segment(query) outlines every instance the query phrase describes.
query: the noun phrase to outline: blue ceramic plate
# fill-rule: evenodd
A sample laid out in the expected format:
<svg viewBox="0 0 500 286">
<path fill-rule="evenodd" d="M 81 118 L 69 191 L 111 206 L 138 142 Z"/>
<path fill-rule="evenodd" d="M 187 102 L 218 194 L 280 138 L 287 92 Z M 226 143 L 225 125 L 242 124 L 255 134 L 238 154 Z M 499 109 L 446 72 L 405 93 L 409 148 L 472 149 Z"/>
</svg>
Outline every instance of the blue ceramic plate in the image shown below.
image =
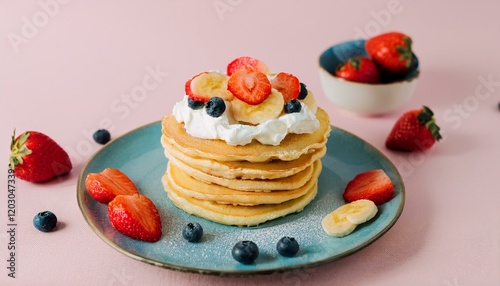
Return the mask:
<svg viewBox="0 0 500 286">
<path fill-rule="evenodd" d="M 154 265 L 171 269 L 199 273 L 226 276 L 239 276 L 279 272 L 320 265 L 347 256 L 369 245 L 392 227 L 399 217 L 403 209 L 405 195 L 403 181 L 393 164 L 375 148 L 354 135 L 334 127 L 327 145 L 328 151 L 323 160 L 323 170 L 319 178 L 318 195 L 302 212 L 265 223 L 257 227 L 235 227 L 223 225 L 190 215 L 175 207 L 168 199 L 160 180 L 166 170 L 167 160 L 164 156 L 160 142 L 161 128 L 160 122 L 156 122 L 132 131 L 106 145 L 90 159 L 80 175 L 77 188 L 77 200 L 84 218 L 96 234 L 115 249 L 132 258 Z M 134 240 L 119 233 L 110 225 L 107 214 L 107 206 L 96 201 L 87 192 L 84 181 L 88 173 L 101 171 L 107 167 L 119 168 L 135 182 L 141 193 L 153 200 L 159 210 L 163 226 L 163 235 L 160 241 L 151 243 Z M 322 230 L 321 221 L 324 216 L 343 204 L 342 193 L 346 184 L 358 173 L 375 168 L 383 168 L 395 185 L 395 197 L 386 204 L 379 206 L 379 212 L 371 221 L 360 226 L 351 234 L 342 238 L 330 237 Z M 234 260 L 231 255 L 232 246 L 239 240 L 253 240 L 259 247 L 261 253 L 253 265 L 243 265 Z M 300 245 L 300 252 L 294 257 L 289 258 L 280 256 L 276 250 L 276 244 L 282 236 L 294 236 Z M 198 222 L 204 227 L 204 235 L 200 243 L 189 243 L 182 238 L 182 228 L 189 222 Z"/>
</svg>

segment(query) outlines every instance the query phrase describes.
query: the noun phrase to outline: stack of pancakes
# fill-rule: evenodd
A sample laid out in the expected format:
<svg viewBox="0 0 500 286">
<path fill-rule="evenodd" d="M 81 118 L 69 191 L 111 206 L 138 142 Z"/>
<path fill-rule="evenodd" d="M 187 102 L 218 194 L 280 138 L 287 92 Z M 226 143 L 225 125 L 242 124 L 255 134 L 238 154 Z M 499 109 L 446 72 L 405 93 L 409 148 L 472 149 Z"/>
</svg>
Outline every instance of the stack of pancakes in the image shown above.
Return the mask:
<svg viewBox="0 0 500 286">
<path fill-rule="evenodd" d="M 317 181 L 322 167 L 320 159 L 325 155 L 327 138 L 330 132 L 330 125 L 327 113 L 319 107 L 316 114 L 321 126 L 312 134 L 288 134 L 278 146 L 264 145 L 254 140 L 249 144 L 241 146 L 232 146 L 221 140 L 200 139 L 187 134 L 182 123 L 178 123 L 172 114 L 165 116 L 162 121 L 162 136 L 161 140 L 166 156 L 169 160 L 166 173 L 161 180 L 170 200 L 178 207 L 189 213 L 226 225 L 252 226 L 293 213 L 300 211 L 313 200 L 317 192 Z"/>
</svg>

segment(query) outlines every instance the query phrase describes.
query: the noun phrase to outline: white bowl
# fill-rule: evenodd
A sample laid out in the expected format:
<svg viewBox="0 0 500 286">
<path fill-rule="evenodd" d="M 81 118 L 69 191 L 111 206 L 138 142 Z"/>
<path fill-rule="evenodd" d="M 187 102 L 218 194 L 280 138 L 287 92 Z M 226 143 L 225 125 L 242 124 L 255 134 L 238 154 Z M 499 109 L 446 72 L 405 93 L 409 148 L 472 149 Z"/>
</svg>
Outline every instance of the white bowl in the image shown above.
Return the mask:
<svg viewBox="0 0 500 286">
<path fill-rule="evenodd" d="M 412 96 L 415 90 L 419 73 L 417 56 L 413 55 L 412 65 L 407 74 L 399 78 L 385 79 L 385 83 L 375 84 L 359 83 L 346 80 L 335 76 L 335 70 L 339 64 L 344 62 L 349 58 L 355 56 L 363 56 L 368 57 L 364 47 L 365 40 L 354 40 L 356 41 L 345 42 L 331 47 L 322 53 L 319 60 L 320 67 L 319 70 L 320 81 L 325 95 L 335 106 L 352 112 L 361 115 L 369 116 L 382 114 L 397 110 L 405 105 Z"/>
</svg>

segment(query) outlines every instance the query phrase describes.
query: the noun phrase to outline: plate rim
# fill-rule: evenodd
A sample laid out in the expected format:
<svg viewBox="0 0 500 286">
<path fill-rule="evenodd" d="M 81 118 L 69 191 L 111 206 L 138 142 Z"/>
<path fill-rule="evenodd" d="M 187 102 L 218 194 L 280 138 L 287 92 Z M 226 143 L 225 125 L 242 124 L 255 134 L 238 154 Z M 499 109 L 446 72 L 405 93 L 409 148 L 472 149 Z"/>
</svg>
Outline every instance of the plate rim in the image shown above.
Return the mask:
<svg viewBox="0 0 500 286">
<path fill-rule="evenodd" d="M 226 277 L 244 277 L 260 275 L 268 275 L 276 273 L 282 273 L 297 270 L 315 267 L 335 261 L 353 254 L 368 246 L 377 240 L 391 229 L 399 219 L 403 211 L 406 198 L 406 194 L 404 180 L 396 167 L 388 157 L 373 145 L 360 137 L 344 129 L 331 125 L 330 127 L 348 136 L 351 136 L 369 146 L 381 157 L 385 160 L 388 165 L 395 171 L 394 175 L 398 178 L 401 183 L 401 188 L 400 193 L 401 197 L 401 203 L 396 211 L 395 215 L 385 227 L 372 237 L 361 244 L 342 253 L 324 259 L 302 264 L 273 269 L 229 270 L 215 270 L 199 268 L 188 266 L 182 266 L 175 264 L 163 262 L 142 256 L 128 251 L 104 235 L 90 219 L 90 217 L 84 212 L 83 191 L 80 187 L 85 180 L 83 176 L 93 159 L 116 142 L 142 129 L 150 127 L 154 125 L 161 124 L 161 119 L 153 122 L 137 127 L 112 140 L 103 146 L 92 155 L 89 158 L 83 167 L 79 175 L 76 188 L 76 193 L 78 205 L 84 219 L 89 227 L 107 244 L 119 252 L 134 259 L 148 264 L 167 269 L 183 272 Z"/>
</svg>

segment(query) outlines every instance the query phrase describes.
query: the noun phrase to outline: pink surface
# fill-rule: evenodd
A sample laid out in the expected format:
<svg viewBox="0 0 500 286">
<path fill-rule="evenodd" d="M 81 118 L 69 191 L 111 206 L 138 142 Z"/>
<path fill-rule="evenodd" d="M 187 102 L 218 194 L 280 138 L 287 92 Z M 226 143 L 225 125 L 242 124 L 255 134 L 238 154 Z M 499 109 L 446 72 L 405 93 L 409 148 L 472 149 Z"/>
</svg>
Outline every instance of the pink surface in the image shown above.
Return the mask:
<svg viewBox="0 0 500 286">
<path fill-rule="evenodd" d="M 497 107 L 500 97 L 499 16 L 500 4 L 496 1 L 469 2 L 392 0 L 368 1 L 261 1 L 227 0 L 198 1 L 2 1 L 0 5 L 0 88 L 1 104 L 0 143 L 2 167 L 0 200 L 0 285 L 255 285 L 467 285 L 500 285 L 500 190 L 498 181 L 500 152 L 499 111 Z M 391 230 L 370 246 L 344 259 L 312 269 L 252 278 L 223 278 L 183 273 L 155 267 L 129 258 L 113 249 L 97 237 L 84 220 L 77 205 L 75 191 L 78 176 L 89 157 L 101 147 L 90 138 L 93 131 L 101 127 L 107 127 L 115 138 L 130 130 L 161 118 L 182 97 L 184 81 L 196 73 L 209 69 L 224 69 L 229 60 L 242 55 L 249 55 L 262 59 L 274 70 L 294 73 L 313 90 L 320 105 L 329 112 L 334 125 L 354 133 L 377 147 L 393 161 L 405 179 L 407 198 L 402 217 Z M 421 65 L 421 72 L 415 96 L 400 112 L 374 118 L 358 117 L 339 110 L 327 101 L 321 90 L 317 71 L 319 54 L 331 44 L 391 30 L 401 30 L 412 36 Z M 69 152 L 76 168 L 64 180 L 43 184 L 32 184 L 18 180 L 16 184 L 16 247 L 16 279 L 8 277 L 7 172 L 10 138 L 13 127 L 18 131 L 35 130 L 48 134 Z M 407 154 L 388 151 L 382 144 L 399 113 L 426 104 L 434 110 L 445 139 L 428 152 Z M 41 233 L 32 226 L 32 218 L 37 212 L 48 209 L 56 213 L 60 221 L 59 230 L 51 233 Z M 142 86 L 148 89 L 146 94 L 136 93 Z"/>
</svg>

